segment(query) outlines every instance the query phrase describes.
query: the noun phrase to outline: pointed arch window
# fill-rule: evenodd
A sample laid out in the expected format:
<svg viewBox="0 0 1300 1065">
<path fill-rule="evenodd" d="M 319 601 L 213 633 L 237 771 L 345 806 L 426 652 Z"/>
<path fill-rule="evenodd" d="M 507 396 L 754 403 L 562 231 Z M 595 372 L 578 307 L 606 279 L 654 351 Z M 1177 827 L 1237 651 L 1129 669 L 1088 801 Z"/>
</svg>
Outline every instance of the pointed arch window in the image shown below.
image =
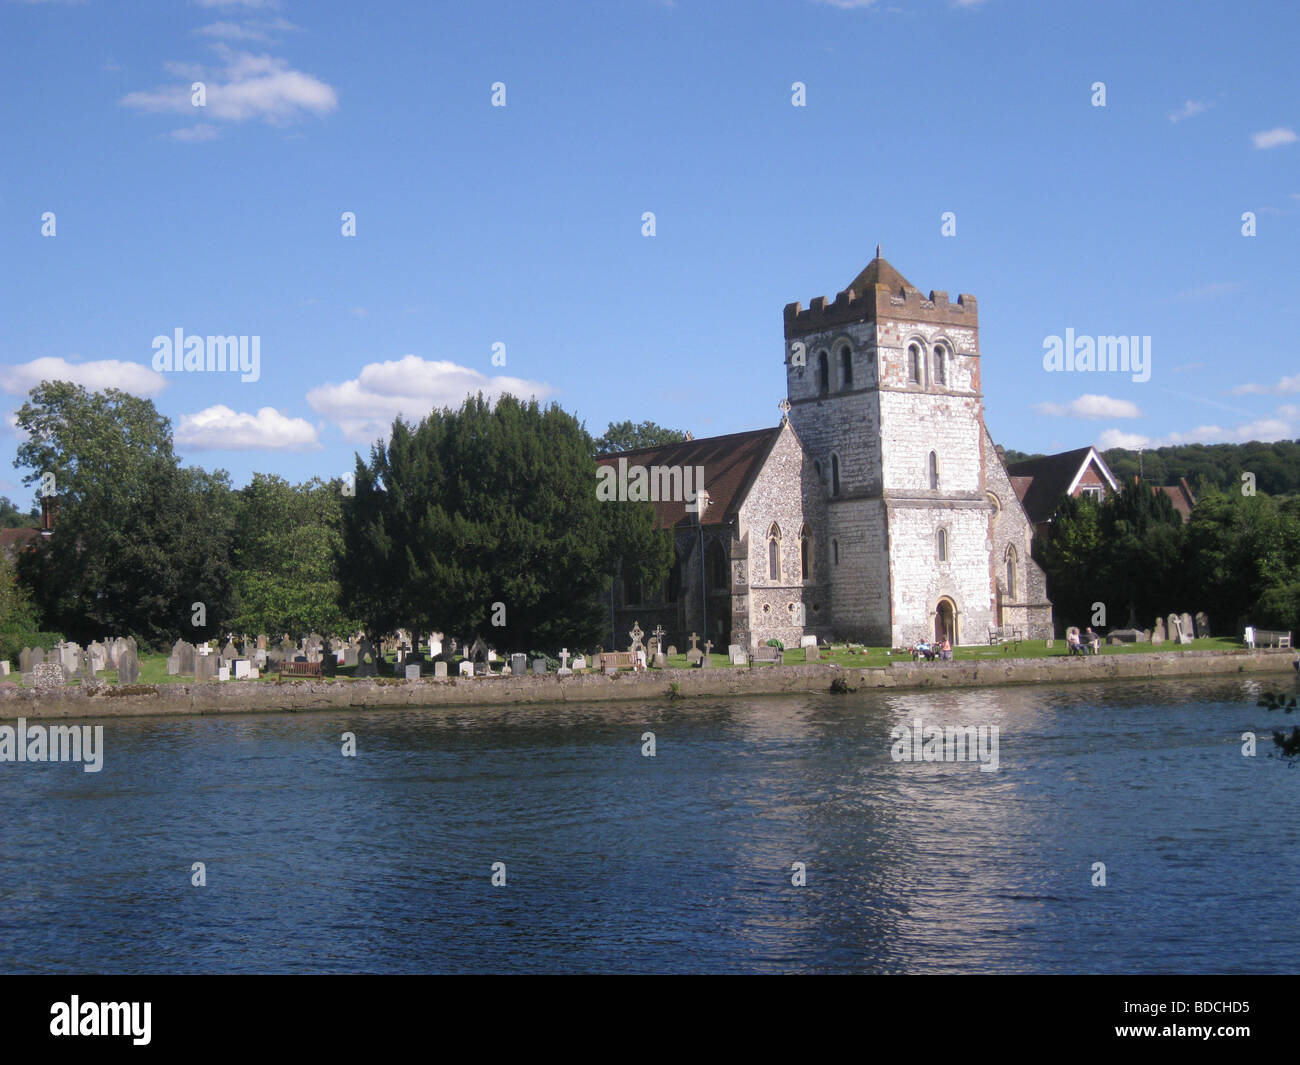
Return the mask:
<svg viewBox="0 0 1300 1065">
<path fill-rule="evenodd" d="M 839 350 L 841 378 L 841 387 L 846 390 L 852 388 L 853 382 L 853 375 L 851 349 L 847 344 Z"/>
<path fill-rule="evenodd" d="M 1018 556 L 1015 548 L 1012 544 L 1008 549 L 1006 557 L 1006 585 L 1008 601 L 1015 602 L 1018 598 Z"/>
<path fill-rule="evenodd" d="M 768 569 L 769 581 L 779 582 L 781 578 L 781 533 L 778 525 L 774 522 L 768 532 Z"/>
<path fill-rule="evenodd" d="M 931 490 L 938 490 L 939 486 L 939 467 L 937 455 L 936 451 L 930 451 L 928 459 L 928 466 L 929 486 Z"/>
<path fill-rule="evenodd" d="M 839 565 L 839 557 L 838 540 L 832 540 L 832 560 L 834 565 Z"/>
<path fill-rule="evenodd" d="M 711 592 L 728 591 L 730 586 L 729 575 L 729 566 L 727 554 L 720 543 L 715 540 L 708 547 L 708 560 L 709 586 Z"/>
<path fill-rule="evenodd" d="M 808 525 L 804 524 L 800 532 L 800 580 L 810 582 L 813 578 L 813 548 L 812 535 Z"/>
<path fill-rule="evenodd" d="M 839 460 L 837 455 L 832 454 L 831 459 L 831 496 L 839 496 L 840 492 L 840 475 Z"/>
<path fill-rule="evenodd" d="M 819 394 L 824 395 L 828 393 L 829 389 L 829 357 L 827 352 L 823 350 L 818 354 L 818 384 Z"/>
</svg>

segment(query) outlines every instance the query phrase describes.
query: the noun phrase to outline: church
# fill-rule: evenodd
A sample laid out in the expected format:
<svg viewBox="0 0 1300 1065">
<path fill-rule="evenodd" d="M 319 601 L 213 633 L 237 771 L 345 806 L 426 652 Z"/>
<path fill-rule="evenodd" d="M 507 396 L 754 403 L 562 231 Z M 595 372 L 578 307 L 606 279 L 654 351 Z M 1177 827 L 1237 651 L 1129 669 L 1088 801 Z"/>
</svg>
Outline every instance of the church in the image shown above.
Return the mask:
<svg viewBox="0 0 1300 1065">
<path fill-rule="evenodd" d="M 987 645 L 991 629 L 1006 627 L 1031 640 L 1052 637 L 1053 621 L 1043 573 L 1029 555 L 1034 530 L 984 422 L 976 298 L 919 291 L 880 255 L 876 256 L 832 302 L 822 297 L 784 307 L 786 397 L 779 426 L 598 457 L 602 466 L 702 468 L 704 490 L 695 498 L 658 498 L 653 503 L 661 527 L 673 530 L 677 558 L 663 588 L 645 588 L 631 575 L 614 582 L 610 596 L 610 629 L 619 636 L 638 622 L 647 633 L 661 625 L 669 642 L 683 648 L 691 632 L 722 650 L 732 643 L 752 649 L 774 638 L 796 648 L 802 636 L 905 648 L 923 638 Z"/>
</svg>

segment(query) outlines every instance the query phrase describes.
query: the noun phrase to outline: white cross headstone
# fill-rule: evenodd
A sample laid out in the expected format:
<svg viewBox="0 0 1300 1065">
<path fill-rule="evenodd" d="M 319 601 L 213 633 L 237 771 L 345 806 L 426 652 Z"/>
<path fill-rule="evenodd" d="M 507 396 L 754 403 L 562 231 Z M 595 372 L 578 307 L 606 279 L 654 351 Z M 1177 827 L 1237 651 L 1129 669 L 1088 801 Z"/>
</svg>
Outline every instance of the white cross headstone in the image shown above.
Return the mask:
<svg viewBox="0 0 1300 1065">
<path fill-rule="evenodd" d="M 564 647 L 559 654 L 561 665 L 557 671 L 557 675 L 568 675 L 573 672 L 568 666 L 569 652 Z"/>
</svg>

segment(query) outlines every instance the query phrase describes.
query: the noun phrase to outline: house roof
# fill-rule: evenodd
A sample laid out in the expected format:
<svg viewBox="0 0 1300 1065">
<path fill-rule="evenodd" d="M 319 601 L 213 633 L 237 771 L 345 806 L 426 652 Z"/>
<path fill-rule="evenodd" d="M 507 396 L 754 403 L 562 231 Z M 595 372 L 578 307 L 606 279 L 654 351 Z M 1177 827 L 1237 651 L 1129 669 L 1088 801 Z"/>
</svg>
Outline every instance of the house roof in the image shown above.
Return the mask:
<svg viewBox="0 0 1300 1065">
<path fill-rule="evenodd" d="M 1072 493 L 1090 463 L 1094 464 L 1113 492 L 1118 490 L 1118 483 L 1095 449 L 1089 446 L 1053 455 L 1042 456 L 1007 465 L 1007 472 L 1031 523 L 1040 524 L 1051 520 L 1062 496 Z"/>
<path fill-rule="evenodd" d="M 40 537 L 40 529 L 23 527 L 24 528 L 14 528 L 0 529 L 0 550 L 11 559 L 15 557 L 18 551 L 28 546 Z"/>
<path fill-rule="evenodd" d="M 1175 510 L 1181 515 L 1184 522 L 1189 521 L 1192 509 L 1195 505 L 1196 500 L 1185 478 L 1180 478 L 1178 485 L 1166 486 L 1160 486 L 1154 489 L 1165 494 L 1170 498 Z"/>
<path fill-rule="evenodd" d="M 620 459 L 626 460 L 628 466 L 703 466 L 703 483 L 710 500 L 702 525 L 721 525 L 733 518 L 743 503 L 748 491 L 781 432 L 778 427 L 679 442 L 656 447 L 597 456 L 597 464 L 617 468 Z M 694 521 L 694 512 L 685 500 L 667 501 L 652 502 L 660 527 L 669 527 Z"/>
</svg>

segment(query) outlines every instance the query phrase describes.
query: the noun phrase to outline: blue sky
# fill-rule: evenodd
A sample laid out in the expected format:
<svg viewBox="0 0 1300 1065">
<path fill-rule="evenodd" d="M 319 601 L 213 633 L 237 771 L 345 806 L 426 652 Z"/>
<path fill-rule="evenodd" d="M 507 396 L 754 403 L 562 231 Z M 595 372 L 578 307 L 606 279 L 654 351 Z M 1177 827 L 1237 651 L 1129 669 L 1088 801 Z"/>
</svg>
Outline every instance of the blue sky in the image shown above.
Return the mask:
<svg viewBox="0 0 1300 1065">
<path fill-rule="evenodd" d="M 776 424 L 784 391 L 782 306 L 843 290 L 882 243 L 886 257 L 918 287 L 978 296 L 987 423 L 998 442 L 1018 450 L 1300 437 L 1300 362 L 1293 353 L 1300 314 L 1299 10 L 1274 3 L 1057 3 L 1044 0 L 811 0 L 426 3 L 176 0 L 0 0 L 0 398 L 9 414 L 43 375 L 147 394 L 172 421 L 185 462 L 228 469 L 237 485 L 259 470 L 298 479 L 343 473 L 397 412 L 416 418 L 473 390 L 529 392 L 559 402 L 599 434 L 610 420 L 647 419 L 705 436 Z M 1044 338 L 1065 333 L 1152 337 L 1151 378 L 1044 371 Z M 175 331 L 260 338 L 260 376 L 154 372 L 153 339 Z M 11 462 L 18 439 L 6 417 L 0 492 L 28 501 Z M 344 211 L 356 213 L 356 237 L 341 235 Z M 206 107 L 191 105 L 193 82 L 205 84 Z M 792 106 L 793 83 L 806 85 L 806 107 Z M 954 212 L 956 235 L 941 235 L 943 212 Z M 492 107 L 493 83 L 505 84 L 505 107 Z M 1256 235 L 1243 236 L 1243 212 L 1254 212 Z M 655 213 L 655 236 L 641 234 L 645 211 Z M 1105 107 L 1093 106 L 1095 81 L 1105 83 Z M 54 212 L 55 236 L 42 235 L 44 213 Z"/>
</svg>

